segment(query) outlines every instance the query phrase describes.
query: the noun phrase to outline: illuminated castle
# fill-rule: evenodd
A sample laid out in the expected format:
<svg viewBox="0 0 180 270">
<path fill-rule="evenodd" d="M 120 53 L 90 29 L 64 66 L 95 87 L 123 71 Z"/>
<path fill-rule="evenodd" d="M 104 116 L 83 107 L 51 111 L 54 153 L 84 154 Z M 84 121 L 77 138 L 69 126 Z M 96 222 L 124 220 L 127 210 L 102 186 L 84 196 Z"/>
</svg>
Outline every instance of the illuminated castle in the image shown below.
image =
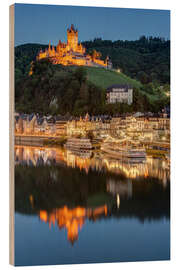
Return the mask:
<svg viewBox="0 0 180 270">
<path fill-rule="evenodd" d="M 59 40 L 59 42 L 56 48 L 49 43 L 49 48 L 44 51 L 40 50 L 36 60 L 40 60 L 44 58 L 48 58 L 53 64 L 61 64 L 66 66 L 70 65 L 93 66 L 111 68 L 111 61 L 110 63 L 108 56 L 105 61 L 104 61 L 100 59 L 101 55 L 101 54 L 94 50 L 92 54 L 92 55 L 86 53 L 86 49 L 83 47 L 81 43 L 79 45 L 78 40 L 78 30 L 74 28 L 74 27 L 73 23 L 71 26 L 72 27 L 67 29 L 67 43 L 64 43 Z"/>
</svg>

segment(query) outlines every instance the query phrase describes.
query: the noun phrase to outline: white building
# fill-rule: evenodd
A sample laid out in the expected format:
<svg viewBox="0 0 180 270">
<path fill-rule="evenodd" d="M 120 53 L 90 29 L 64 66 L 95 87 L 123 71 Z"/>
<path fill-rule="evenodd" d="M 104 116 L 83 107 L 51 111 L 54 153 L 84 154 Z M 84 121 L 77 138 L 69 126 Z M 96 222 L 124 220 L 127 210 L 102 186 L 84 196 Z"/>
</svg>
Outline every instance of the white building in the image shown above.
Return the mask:
<svg viewBox="0 0 180 270">
<path fill-rule="evenodd" d="M 106 97 L 107 99 L 107 103 L 117 103 L 115 102 L 123 103 L 132 104 L 133 100 L 133 89 L 132 87 L 128 85 L 115 84 L 110 86 L 107 89 Z"/>
</svg>

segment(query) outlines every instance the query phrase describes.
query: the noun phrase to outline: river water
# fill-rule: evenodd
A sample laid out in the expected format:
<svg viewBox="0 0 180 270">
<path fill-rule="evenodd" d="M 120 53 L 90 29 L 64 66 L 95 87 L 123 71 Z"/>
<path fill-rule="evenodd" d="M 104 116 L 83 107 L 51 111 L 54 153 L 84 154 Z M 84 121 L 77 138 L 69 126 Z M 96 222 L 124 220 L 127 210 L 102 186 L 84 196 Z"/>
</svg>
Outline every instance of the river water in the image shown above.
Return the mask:
<svg viewBox="0 0 180 270">
<path fill-rule="evenodd" d="M 144 163 L 134 164 L 113 159 L 100 152 L 90 152 L 78 155 L 67 150 L 58 148 L 24 146 L 15 146 L 15 262 L 16 266 L 83 263 L 137 261 L 158 260 L 170 260 L 170 176 L 169 167 L 166 161 L 148 157 Z"/>
</svg>

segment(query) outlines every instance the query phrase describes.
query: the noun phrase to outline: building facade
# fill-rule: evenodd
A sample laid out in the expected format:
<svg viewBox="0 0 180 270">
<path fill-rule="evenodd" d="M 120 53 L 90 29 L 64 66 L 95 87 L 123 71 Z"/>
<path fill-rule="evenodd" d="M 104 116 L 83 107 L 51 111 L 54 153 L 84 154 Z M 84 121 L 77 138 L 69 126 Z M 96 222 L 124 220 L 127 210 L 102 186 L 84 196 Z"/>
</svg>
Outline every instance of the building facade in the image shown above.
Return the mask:
<svg viewBox="0 0 180 270">
<path fill-rule="evenodd" d="M 132 87 L 128 85 L 115 84 L 110 86 L 109 86 L 106 93 L 107 103 L 111 104 L 118 103 L 128 103 L 126 104 L 131 105 L 133 101 L 133 89 Z"/>
<path fill-rule="evenodd" d="M 54 117 L 50 116 L 48 117 L 46 116 L 40 117 L 37 115 L 20 115 L 19 117 L 15 117 L 15 135 L 23 135 L 46 136 L 64 137 L 67 136 L 68 138 L 73 137 L 92 137 L 95 139 L 104 139 L 108 137 L 112 137 L 120 140 L 124 138 L 131 140 L 144 142 L 151 142 L 158 141 L 169 142 L 170 138 L 170 118 L 164 117 L 157 117 L 153 116 L 149 117 L 144 116 L 140 117 L 134 117 L 133 115 L 125 116 L 112 117 L 106 116 L 91 116 L 87 113 L 84 117 L 72 117 L 58 116 Z"/>
</svg>

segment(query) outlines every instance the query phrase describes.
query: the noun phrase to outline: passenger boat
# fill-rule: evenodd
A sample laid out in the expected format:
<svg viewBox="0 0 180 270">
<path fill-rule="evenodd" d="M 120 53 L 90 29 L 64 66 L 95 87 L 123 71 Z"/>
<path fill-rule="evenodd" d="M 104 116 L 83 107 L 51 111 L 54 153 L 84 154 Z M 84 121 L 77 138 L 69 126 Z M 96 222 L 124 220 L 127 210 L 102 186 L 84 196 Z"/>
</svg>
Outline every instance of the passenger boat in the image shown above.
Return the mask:
<svg viewBox="0 0 180 270">
<path fill-rule="evenodd" d="M 91 158 L 92 154 L 92 150 L 82 149 L 70 149 L 72 150 L 68 149 L 66 150 L 68 151 L 73 155 L 77 157 L 84 158 Z"/>
<path fill-rule="evenodd" d="M 90 141 L 90 139 L 86 138 L 69 138 L 66 143 L 65 146 L 67 149 L 74 150 L 88 151 L 92 149 L 92 145 Z"/>
<path fill-rule="evenodd" d="M 146 152 L 144 148 L 135 148 L 119 147 L 114 144 L 115 145 L 102 145 L 101 148 L 102 151 L 110 155 L 111 157 L 123 159 L 131 159 L 135 161 L 137 160 L 139 161 L 143 161 L 141 160 L 146 159 Z"/>
</svg>

